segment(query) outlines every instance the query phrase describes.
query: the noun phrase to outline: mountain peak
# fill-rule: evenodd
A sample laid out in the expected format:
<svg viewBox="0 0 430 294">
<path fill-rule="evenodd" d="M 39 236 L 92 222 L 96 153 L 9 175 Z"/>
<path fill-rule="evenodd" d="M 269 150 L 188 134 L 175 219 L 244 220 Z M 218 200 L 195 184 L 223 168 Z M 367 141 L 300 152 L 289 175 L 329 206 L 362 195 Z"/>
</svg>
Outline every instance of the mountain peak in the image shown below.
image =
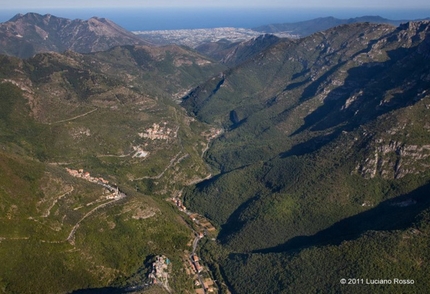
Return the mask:
<svg viewBox="0 0 430 294">
<path fill-rule="evenodd" d="M 86 21 L 78 19 L 73 20 L 62 18 L 49 14 L 43 15 L 31 12 L 26 14 L 17 14 L 7 22 L 0 24 L 0 53 L 8 55 L 12 55 L 26 58 L 40 52 L 54 51 L 59 52 L 67 50 L 72 50 L 80 53 L 84 53 L 107 50 L 115 46 L 141 44 L 145 44 L 146 42 L 108 19 L 104 18 L 93 17 Z"/>
<path fill-rule="evenodd" d="M 32 12 L 30 12 L 25 14 L 19 13 L 14 16 L 14 17 L 9 20 L 9 22 L 15 22 L 19 20 L 30 21 L 46 19 L 50 19 L 52 16 L 53 15 L 49 14 L 42 15 L 38 13 Z"/>
<path fill-rule="evenodd" d="M 105 22 L 111 22 L 111 21 L 105 18 L 101 18 L 96 16 L 94 16 L 89 19 L 87 20 L 90 21 L 94 21 L 107 23 Z"/>
</svg>

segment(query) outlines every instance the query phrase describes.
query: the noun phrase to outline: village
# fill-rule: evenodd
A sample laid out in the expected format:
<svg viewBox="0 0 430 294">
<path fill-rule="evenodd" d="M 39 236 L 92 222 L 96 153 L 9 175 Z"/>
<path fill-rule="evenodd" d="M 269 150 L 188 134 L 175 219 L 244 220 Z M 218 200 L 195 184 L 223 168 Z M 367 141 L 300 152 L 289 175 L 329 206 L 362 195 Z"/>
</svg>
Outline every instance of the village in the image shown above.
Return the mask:
<svg viewBox="0 0 430 294">
<path fill-rule="evenodd" d="M 187 251 L 183 257 L 184 264 L 187 274 L 193 278 L 193 282 L 195 287 L 195 293 L 198 294 L 213 293 L 217 293 L 218 289 L 215 284 L 214 280 L 211 277 L 209 271 L 204 268 L 201 264 L 201 260 L 195 253 L 191 253 Z"/>
<path fill-rule="evenodd" d="M 195 236 L 188 244 L 192 248 L 192 252 L 186 251 L 183 257 L 184 265 L 186 269 L 186 273 L 190 276 L 192 276 L 196 294 L 217 293 L 218 289 L 215 284 L 210 274 L 210 271 L 205 269 L 200 258 L 196 253 L 197 246 L 199 241 L 206 236 L 216 233 L 216 228 L 204 217 L 196 213 L 188 211 L 181 200 L 182 192 L 180 191 L 175 193 L 173 197 L 169 199 L 178 209 L 186 214 L 192 221 L 194 223 L 197 230 L 194 232 Z"/>
<path fill-rule="evenodd" d="M 177 132 L 178 134 L 179 127 L 175 130 L 172 129 L 167 127 L 167 122 L 163 122 L 163 126 L 158 125 L 160 124 L 154 123 L 151 128 L 146 129 L 145 133 L 138 133 L 138 135 L 142 138 L 148 138 L 152 140 L 167 140 L 172 137 L 175 138 L 177 137 Z"/>
<path fill-rule="evenodd" d="M 152 264 L 152 270 L 150 274 L 148 276 L 150 279 L 152 284 L 160 285 L 165 288 L 168 292 L 171 292 L 171 290 L 168 283 L 169 275 L 170 270 L 171 272 L 171 263 L 169 259 L 165 256 L 163 255 L 160 255 L 156 256 L 155 260 Z"/>
<path fill-rule="evenodd" d="M 185 251 L 183 257 L 184 266 L 187 274 L 192 278 L 196 294 L 218 293 L 218 289 L 211 275 L 209 270 L 204 267 L 201 260 L 195 251 L 200 240 L 209 234 L 216 234 L 216 228 L 204 217 L 196 213 L 188 211 L 181 198 L 182 195 L 181 190 L 168 200 L 172 202 L 178 209 L 189 217 L 195 226 L 194 238 L 191 239 L 188 245 L 192 248 L 191 251 Z M 150 280 L 150 284 L 161 286 L 171 293 L 169 285 L 169 274 L 171 271 L 171 262 L 165 255 L 157 255 L 152 265 L 152 269 L 148 276 Z M 80 178 L 93 183 L 103 186 L 111 193 L 105 196 L 105 198 L 114 201 L 124 198 L 126 195 L 120 191 L 116 185 L 111 185 L 108 180 L 101 177 L 94 177 L 88 172 L 81 169 L 77 170 L 66 168 L 66 171 L 72 176 L 76 178 Z M 75 231 L 75 227 L 71 234 Z"/>
<path fill-rule="evenodd" d="M 110 185 L 108 180 L 103 179 L 105 178 L 99 177 L 92 177 L 89 172 L 85 172 L 83 169 L 75 170 L 67 168 L 66 167 L 66 171 L 72 176 L 77 178 L 81 178 L 88 181 L 102 186 L 108 189 L 111 193 L 111 194 L 106 195 L 105 198 L 109 200 L 118 200 L 125 197 L 126 195 L 120 191 L 118 187 L 115 185 Z"/>
<path fill-rule="evenodd" d="M 188 275 L 193 276 L 193 282 L 195 287 L 195 293 L 198 294 L 213 293 L 217 293 L 217 288 L 215 287 L 214 282 L 207 271 L 204 271 L 204 267 L 199 264 L 199 259 L 197 255 L 193 253 L 190 257 L 187 253 L 184 256 L 184 261 L 187 260 L 185 264 L 186 271 Z M 155 256 L 155 260 L 152 264 L 152 269 L 148 276 L 150 280 L 149 284 L 156 285 L 160 286 L 166 289 L 170 293 L 172 291 L 169 285 L 169 280 L 170 274 L 172 267 L 171 261 L 166 256 L 162 255 Z"/>
</svg>

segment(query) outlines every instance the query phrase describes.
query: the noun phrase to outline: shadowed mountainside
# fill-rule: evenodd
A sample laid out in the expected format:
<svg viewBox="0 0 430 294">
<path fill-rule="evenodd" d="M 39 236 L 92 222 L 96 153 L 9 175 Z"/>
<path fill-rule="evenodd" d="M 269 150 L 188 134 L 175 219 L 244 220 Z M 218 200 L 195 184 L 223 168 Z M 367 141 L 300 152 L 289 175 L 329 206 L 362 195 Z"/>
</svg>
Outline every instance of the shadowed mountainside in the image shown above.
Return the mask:
<svg viewBox="0 0 430 294">
<path fill-rule="evenodd" d="M 237 43 L 232 43 L 225 40 L 221 40 L 217 42 L 207 43 L 201 45 L 195 48 L 199 52 L 206 55 L 211 57 L 216 60 L 230 67 L 234 67 L 247 60 L 255 56 L 276 43 L 281 39 L 273 35 L 265 34 L 258 37 L 245 41 Z"/>
<path fill-rule="evenodd" d="M 303 286 L 300 279 L 292 280 L 286 275 L 297 275 L 297 271 L 289 267 L 287 274 L 276 268 L 277 259 L 287 262 L 295 257 L 295 249 L 315 257 L 307 260 L 320 269 L 329 261 L 351 273 L 361 272 L 352 265 L 342 265 L 319 253 L 315 247 L 345 253 L 345 243 L 363 244 L 365 253 L 370 248 L 386 248 L 391 253 L 399 243 L 388 244 L 380 241 L 381 236 L 362 237 L 377 229 L 383 235 L 394 230 L 408 232 L 419 213 L 428 213 L 428 190 L 430 149 L 429 109 L 430 101 L 430 22 L 407 22 L 398 27 L 365 23 L 342 25 L 299 40 L 281 40 L 252 58 L 199 86 L 185 96 L 182 105 L 201 120 L 223 126 L 226 132 L 213 142 L 205 157 L 219 175 L 190 188 L 186 193 L 186 204 L 215 221 L 221 229 L 218 238 L 220 247 L 211 252 L 231 252 L 231 256 L 219 255 L 218 263 L 235 291 L 254 293 L 269 289 L 277 293 L 295 292 Z M 257 270 L 270 273 L 270 279 L 254 289 L 246 287 Z M 419 193 L 416 204 L 406 207 L 393 205 L 397 198 L 401 202 L 415 193 Z M 316 286 L 315 291 L 324 291 L 340 283 L 338 278 Z M 300 275 L 317 276 L 309 265 L 301 265 Z M 364 262 L 377 263 L 377 257 L 370 254 L 369 260 L 357 259 L 357 267 L 365 267 Z M 418 258 L 420 249 L 426 262 L 429 252 L 417 245 L 414 257 Z M 401 272 L 406 269 L 398 266 L 393 273 Z M 379 269 L 387 275 L 390 267 Z M 419 269 L 419 276 L 424 276 L 425 270 Z"/>
</svg>

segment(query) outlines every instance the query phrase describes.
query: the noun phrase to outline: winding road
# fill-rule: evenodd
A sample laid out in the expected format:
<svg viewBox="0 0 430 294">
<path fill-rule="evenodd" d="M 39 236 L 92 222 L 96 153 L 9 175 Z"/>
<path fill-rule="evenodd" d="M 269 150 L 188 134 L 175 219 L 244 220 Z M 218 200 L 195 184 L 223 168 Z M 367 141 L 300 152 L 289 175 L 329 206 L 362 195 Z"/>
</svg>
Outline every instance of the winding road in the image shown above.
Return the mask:
<svg viewBox="0 0 430 294">
<path fill-rule="evenodd" d="M 79 227 L 80 223 L 86 218 L 92 214 L 99 209 L 105 207 L 126 197 L 127 196 L 123 193 L 120 193 L 120 196 L 108 202 L 102 204 L 96 207 L 83 216 L 75 225 L 72 229 L 69 235 L 66 240 L 67 241 L 71 243 L 75 242 L 74 241 L 74 236 L 76 231 Z"/>
<path fill-rule="evenodd" d="M 44 218 L 45 218 L 49 216 L 51 211 L 51 210 L 59 200 L 69 194 L 74 191 L 74 187 L 72 186 L 70 190 L 62 194 L 57 197 L 56 198 L 53 202 L 51 206 L 46 210 L 48 211 L 41 216 Z"/>
<path fill-rule="evenodd" d="M 98 108 L 97 108 L 95 109 L 94 109 L 85 113 L 76 116 L 71 118 L 58 121 L 54 122 L 46 123 L 49 125 L 60 123 L 71 121 L 77 119 L 81 117 L 83 117 L 94 112 L 98 110 Z"/>
</svg>

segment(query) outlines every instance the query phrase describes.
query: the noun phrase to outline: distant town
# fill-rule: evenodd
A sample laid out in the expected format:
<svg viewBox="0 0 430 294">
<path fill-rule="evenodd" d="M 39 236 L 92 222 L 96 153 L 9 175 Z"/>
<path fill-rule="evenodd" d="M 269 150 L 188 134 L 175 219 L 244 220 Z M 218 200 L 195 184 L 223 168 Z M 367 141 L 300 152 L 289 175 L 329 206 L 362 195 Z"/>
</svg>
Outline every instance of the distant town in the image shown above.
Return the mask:
<svg viewBox="0 0 430 294">
<path fill-rule="evenodd" d="M 223 39 L 233 43 L 238 42 L 245 41 L 263 34 L 263 33 L 248 29 L 243 28 L 221 27 L 223 28 L 203 29 L 194 29 L 172 30 L 141 31 L 134 31 L 133 33 L 140 36 L 143 39 L 156 45 L 163 45 L 172 44 L 183 45 L 194 48 L 204 43 L 211 42 L 216 42 Z M 276 36 L 284 38 L 295 38 L 297 37 L 286 32 L 285 32 L 275 34 Z"/>
</svg>

